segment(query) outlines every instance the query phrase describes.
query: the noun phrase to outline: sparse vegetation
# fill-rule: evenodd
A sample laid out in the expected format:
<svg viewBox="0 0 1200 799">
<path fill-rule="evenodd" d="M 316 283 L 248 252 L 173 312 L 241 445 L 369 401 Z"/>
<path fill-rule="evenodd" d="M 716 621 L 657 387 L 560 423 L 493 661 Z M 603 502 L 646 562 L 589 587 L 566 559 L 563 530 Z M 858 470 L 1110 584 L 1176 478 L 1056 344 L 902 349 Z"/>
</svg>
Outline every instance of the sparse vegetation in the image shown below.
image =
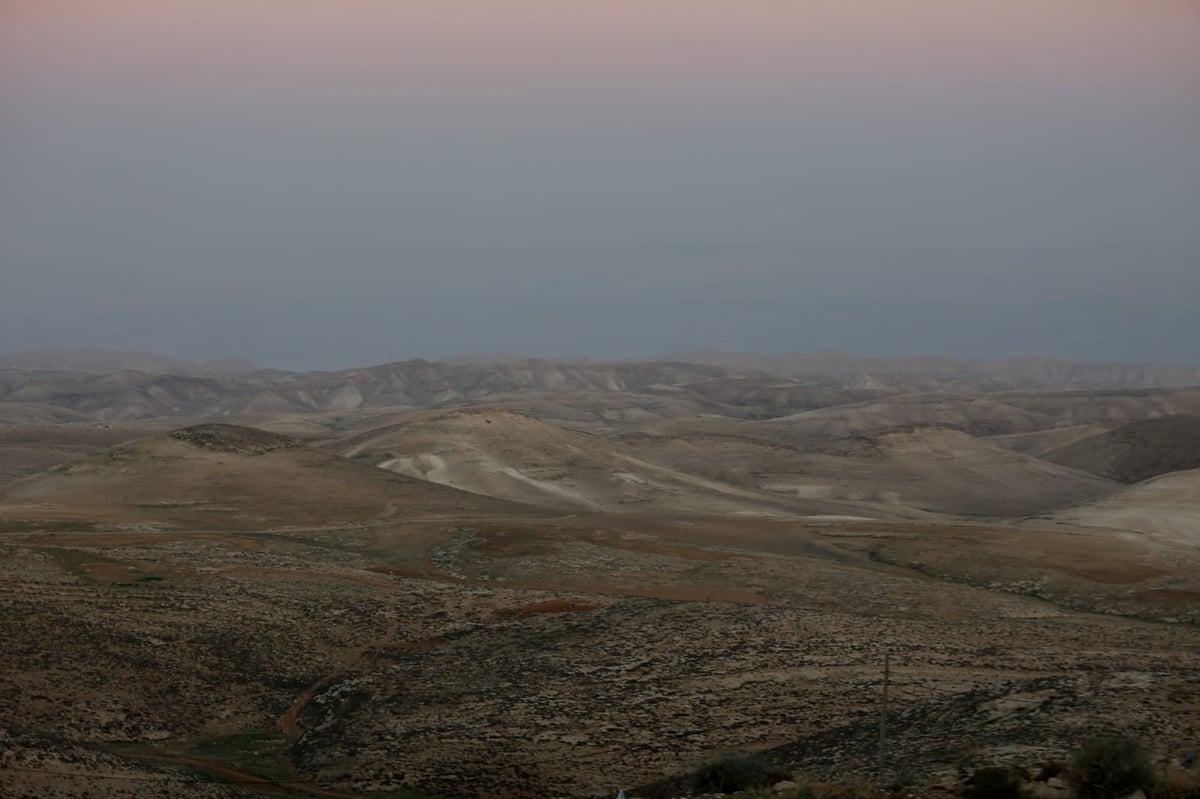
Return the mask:
<svg viewBox="0 0 1200 799">
<path fill-rule="evenodd" d="M 1034 779 L 1037 781 L 1044 782 L 1053 778 L 1060 778 L 1067 773 L 1068 767 L 1065 763 L 1058 761 L 1052 761 L 1042 764 Z"/>
<path fill-rule="evenodd" d="M 280 735 L 254 733 L 239 733 L 225 736 L 212 736 L 195 741 L 187 752 L 188 756 L 197 758 L 274 782 L 285 782 L 296 779 L 296 775 L 281 755 L 287 743 Z"/>
<path fill-rule="evenodd" d="M 1070 780 L 1080 799 L 1119 799 L 1137 790 L 1149 787 L 1153 780 L 1153 771 L 1150 759 L 1144 747 L 1138 740 L 1127 737 L 1101 737 L 1088 742 L 1073 756 L 1070 771 Z"/>
<path fill-rule="evenodd" d="M 732 755 L 701 766 L 693 775 L 693 789 L 698 793 L 727 793 L 763 787 L 769 783 L 772 772 L 771 766 L 760 759 L 744 755 Z"/>
<path fill-rule="evenodd" d="M 1002 767 L 988 767 L 977 770 L 968 781 L 963 791 L 963 799 L 1019 799 L 1023 796 L 1022 781 L 1019 775 L 1011 769 Z"/>
<path fill-rule="evenodd" d="M 2 476 L 45 466 L 36 430 L 0 456 L 0 656 L 0 796 L 105 795 L 143 798 L 328 795 L 377 799 L 613 796 L 619 781 L 632 799 L 677 799 L 695 791 L 738 791 L 746 799 L 1021 799 L 1126 799 L 1105 783 L 1073 798 L 1068 755 L 1082 728 L 1123 731 L 1131 719 L 1148 748 L 1177 755 L 1200 742 L 1198 636 L 1183 634 L 1200 619 L 1199 559 L 1186 544 L 1196 516 L 1196 474 L 1172 475 L 1135 489 L 1035 460 L 1033 452 L 1110 421 L 1184 406 L 1200 414 L 1200 393 L 1109 398 L 1015 395 L 1007 402 L 917 396 L 774 421 L 723 417 L 720 408 L 755 404 L 697 400 L 703 381 L 661 391 L 510 395 L 497 407 L 380 408 L 379 393 L 332 419 L 350 433 L 334 435 L 315 415 L 266 410 L 226 418 L 299 434 L 296 446 L 274 448 L 276 432 L 207 425 L 166 436 L 163 419 L 121 421 L 118 448 L 99 454 L 91 438 L 75 451 L 84 461 L 9 486 Z M 855 783 L 876 770 L 880 641 L 896 652 L 896 712 L 889 716 L 885 781 Z M 1156 767 L 1148 799 L 1199 799 L 1200 768 Z M 774 771 L 755 757 L 724 758 L 696 772 L 697 752 L 755 754 L 810 778 Z M 1030 430 L 986 442 L 954 429 Z M 75 432 L 45 430 L 64 458 Z M 372 467 L 382 459 L 440 484 Z M 1126 535 L 1150 513 L 1161 529 Z M 1104 497 L 1077 506 L 1080 491 Z"/>
<path fill-rule="evenodd" d="M 1200 770 L 1194 766 L 1188 768 L 1172 765 L 1164 769 L 1157 775 L 1153 788 L 1154 799 L 1200 799 Z"/>
</svg>

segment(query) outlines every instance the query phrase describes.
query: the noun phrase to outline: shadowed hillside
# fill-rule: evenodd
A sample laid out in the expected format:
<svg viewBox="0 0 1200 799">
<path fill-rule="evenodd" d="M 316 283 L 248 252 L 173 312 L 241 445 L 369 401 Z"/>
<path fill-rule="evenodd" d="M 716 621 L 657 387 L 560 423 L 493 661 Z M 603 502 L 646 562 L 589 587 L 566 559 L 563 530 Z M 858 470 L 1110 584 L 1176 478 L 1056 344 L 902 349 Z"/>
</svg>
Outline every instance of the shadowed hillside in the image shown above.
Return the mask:
<svg viewBox="0 0 1200 799">
<path fill-rule="evenodd" d="M 1134 483 L 1165 473 L 1200 468 L 1200 416 L 1173 416 L 1136 422 L 1053 449 L 1042 455 L 1046 460 L 1128 483 Z"/>
</svg>

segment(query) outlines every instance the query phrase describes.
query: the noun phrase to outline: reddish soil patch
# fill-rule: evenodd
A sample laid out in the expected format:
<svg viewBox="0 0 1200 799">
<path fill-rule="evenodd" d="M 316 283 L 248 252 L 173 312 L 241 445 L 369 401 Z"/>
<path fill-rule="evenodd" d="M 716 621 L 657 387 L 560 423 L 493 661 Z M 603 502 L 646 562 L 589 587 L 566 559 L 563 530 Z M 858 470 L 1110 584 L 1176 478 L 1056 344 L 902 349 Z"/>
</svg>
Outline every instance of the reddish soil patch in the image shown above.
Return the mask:
<svg viewBox="0 0 1200 799">
<path fill-rule="evenodd" d="M 337 674 L 331 674 L 316 682 L 299 695 L 287 712 L 277 720 L 277 727 L 287 736 L 298 737 L 302 732 L 299 722 L 299 715 L 316 694 L 336 679 Z"/>
<path fill-rule="evenodd" d="M 1160 570 L 1134 563 L 1122 563 L 1118 562 L 1085 567 L 1077 567 L 1073 568 L 1069 565 L 1061 563 L 1048 563 L 1047 565 L 1065 572 L 1072 573 L 1096 583 L 1121 585 L 1142 582 L 1163 575 Z"/>
<path fill-rule="evenodd" d="M 496 529 L 484 528 L 479 531 L 481 537 L 471 542 L 470 549 L 485 556 L 499 557 L 541 556 L 557 554 L 560 549 L 558 542 L 550 540 L 546 532 L 526 529 L 520 530 L 509 528 Z"/>
</svg>

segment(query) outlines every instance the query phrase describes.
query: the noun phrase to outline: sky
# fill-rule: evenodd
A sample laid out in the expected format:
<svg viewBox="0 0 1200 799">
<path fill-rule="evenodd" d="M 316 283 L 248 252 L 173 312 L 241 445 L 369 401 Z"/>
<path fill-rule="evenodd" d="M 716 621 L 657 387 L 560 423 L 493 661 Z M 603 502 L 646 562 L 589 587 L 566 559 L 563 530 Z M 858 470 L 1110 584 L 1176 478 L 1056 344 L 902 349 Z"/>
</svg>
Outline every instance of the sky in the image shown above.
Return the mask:
<svg viewBox="0 0 1200 799">
<path fill-rule="evenodd" d="M 1035 354 L 1094 360 L 1200 364 L 1200 5 L 1190 0 L 277 0 L 3 0 L 0 4 L 0 351 L 82 346 L 155 351 L 187 358 L 247 357 L 283 369 L 333 368 L 473 352 L 516 352 L 539 356 L 637 357 L 700 349 L 776 352 L 834 349 L 873 354 L 943 353 L 976 359 Z"/>
</svg>

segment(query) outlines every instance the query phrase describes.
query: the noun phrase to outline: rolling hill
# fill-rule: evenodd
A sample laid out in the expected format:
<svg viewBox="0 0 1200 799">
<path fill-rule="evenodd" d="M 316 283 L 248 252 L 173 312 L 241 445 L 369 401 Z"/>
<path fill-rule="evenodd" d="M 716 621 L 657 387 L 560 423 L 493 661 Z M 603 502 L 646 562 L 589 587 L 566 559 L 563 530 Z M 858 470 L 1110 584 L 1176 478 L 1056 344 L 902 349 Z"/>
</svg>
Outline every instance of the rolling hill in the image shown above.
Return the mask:
<svg viewBox="0 0 1200 799">
<path fill-rule="evenodd" d="M 1144 534 L 1174 549 L 1182 548 L 1192 562 L 1197 560 L 1197 548 L 1200 543 L 1200 468 L 1162 475 L 1131 486 L 1111 496 L 1057 512 L 1052 516 L 1055 520 L 1081 526 Z"/>
<path fill-rule="evenodd" d="M 843 511 L 873 518 L 920 517 L 924 514 L 1020 516 L 1104 496 L 1120 488 L 1111 481 L 998 447 L 953 428 L 912 426 L 793 444 L 765 437 L 762 424 L 726 422 L 718 435 L 686 434 L 628 439 L 632 445 L 679 469 L 691 464 L 703 474 L 722 475 L 733 482 L 785 495 L 855 507 L 857 511 Z"/>
<path fill-rule="evenodd" d="M 1200 468 L 1200 416 L 1171 416 L 1135 422 L 1076 441 L 1043 453 L 1042 457 L 1053 462 L 1127 483 L 1135 483 L 1166 473 Z"/>
<path fill-rule="evenodd" d="M 349 437 L 336 443 L 337 451 L 349 458 L 373 463 L 387 470 L 481 494 L 567 510 L 648 511 L 682 513 L 746 513 L 776 515 L 829 512 L 833 506 L 802 502 L 656 462 L 653 455 L 608 437 L 564 428 L 521 414 L 499 409 L 482 408 L 420 415 L 409 422 Z"/>
<path fill-rule="evenodd" d="M 359 524 L 414 517 L 537 515 L 539 511 L 380 470 L 302 444 L 299 440 L 259 430 L 228 425 L 208 424 L 184 428 L 168 435 L 135 440 L 0 488 L 0 515 L 10 519 L 90 519 L 100 523 L 224 530 L 232 529 Z"/>
</svg>

